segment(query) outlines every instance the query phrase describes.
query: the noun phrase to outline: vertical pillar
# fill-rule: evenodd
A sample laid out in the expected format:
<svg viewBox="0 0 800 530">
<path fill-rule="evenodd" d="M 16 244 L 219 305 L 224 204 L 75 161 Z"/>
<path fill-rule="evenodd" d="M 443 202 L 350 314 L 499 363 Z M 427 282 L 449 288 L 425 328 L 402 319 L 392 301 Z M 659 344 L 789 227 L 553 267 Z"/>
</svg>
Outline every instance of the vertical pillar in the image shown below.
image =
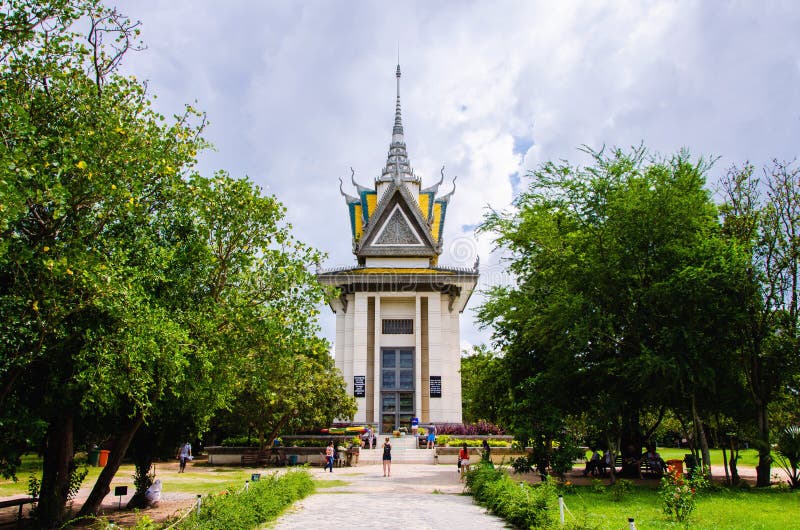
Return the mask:
<svg viewBox="0 0 800 530">
<path fill-rule="evenodd" d="M 375 340 L 374 347 L 374 372 L 373 370 L 374 386 L 373 407 L 375 418 L 376 428 L 376 432 L 379 433 L 382 419 L 381 416 L 380 399 L 381 381 L 381 353 L 380 355 L 382 341 L 381 306 L 381 296 L 375 295 L 375 308 L 374 331 Z"/>
<path fill-rule="evenodd" d="M 421 296 L 417 293 L 415 299 L 415 316 L 414 320 L 415 350 L 414 370 L 415 392 L 414 391 L 415 401 L 414 414 L 417 415 L 421 414 L 422 408 L 422 382 L 421 367 L 422 363 L 421 359 L 422 349 L 422 329 L 421 306 Z"/>
<path fill-rule="evenodd" d="M 366 293 L 358 292 L 355 295 L 353 311 L 354 315 L 353 350 L 353 359 L 351 372 L 348 376 L 348 383 L 350 388 L 351 396 L 353 391 L 353 377 L 356 375 L 365 375 L 367 368 L 367 345 L 368 341 L 367 324 L 368 318 Z M 355 422 L 366 422 L 366 398 L 356 398 L 358 405 L 358 410 L 355 417 Z"/>
<path fill-rule="evenodd" d="M 420 310 L 421 320 L 421 326 L 420 330 L 421 336 L 421 386 L 418 391 L 421 396 L 421 408 L 418 414 L 422 423 L 426 423 L 430 421 L 430 337 L 429 328 L 430 324 L 429 311 L 429 297 L 426 296 L 421 298 Z"/>
<path fill-rule="evenodd" d="M 376 304 L 374 295 L 367 298 L 367 348 L 366 353 L 367 357 L 365 377 L 366 376 L 365 408 L 366 416 L 365 421 L 372 424 L 375 420 L 375 368 L 374 368 L 376 356 L 375 351 L 375 342 L 376 329 L 375 322 L 376 318 L 375 309 Z"/>
</svg>

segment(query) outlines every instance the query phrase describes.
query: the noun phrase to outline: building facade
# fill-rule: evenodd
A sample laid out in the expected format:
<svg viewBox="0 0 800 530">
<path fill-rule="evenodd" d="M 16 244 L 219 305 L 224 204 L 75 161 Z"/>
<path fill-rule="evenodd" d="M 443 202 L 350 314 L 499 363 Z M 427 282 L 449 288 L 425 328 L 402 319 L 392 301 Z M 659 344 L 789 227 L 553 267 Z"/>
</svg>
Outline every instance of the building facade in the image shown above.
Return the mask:
<svg viewBox="0 0 800 530">
<path fill-rule="evenodd" d="M 455 189 L 444 195 L 438 193 L 444 177 L 427 188 L 411 167 L 404 139 L 400 101 L 400 68 L 398 64 L 395 119 L 386 165 L 371 187 L 359 185 L 351 175 L 356 195 L 348 195 L 339 185 L 349 212 L 351 233 L 357 264 L 351 267 L 318 271 L 322 283 L 338 288 L 340 295 L 330 302 L 336 318 L 335 360 L 358 404 L 355 422 L 377 425 L 382 434 L 405 426 L 409 431 L 412 418 L 417 417 L 423 422 L 462 422 L 460 371 L 460 316 L 477 284 L 478 266 L 462 269 L 436 266 L 443 247 L 442 236 L 447 210 Z"/>
</svg>

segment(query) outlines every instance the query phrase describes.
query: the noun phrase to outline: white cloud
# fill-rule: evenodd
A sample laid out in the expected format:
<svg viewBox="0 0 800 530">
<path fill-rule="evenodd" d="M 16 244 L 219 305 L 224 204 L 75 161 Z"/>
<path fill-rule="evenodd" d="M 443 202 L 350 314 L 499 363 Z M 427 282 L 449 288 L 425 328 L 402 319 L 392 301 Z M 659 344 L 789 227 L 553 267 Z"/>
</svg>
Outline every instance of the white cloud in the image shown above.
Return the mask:
<svg viewBox="0 0 800 530">
<path fill-rule="evenodd" d="M 586 161 L 577 147 L 640 144 L 667 154 L 685 146 L 697 154 L 721 156 L 714 177 L 732 163 L 796 157 L 800 126 L 800 9 L 793 2 L 770 3 L 669 1 L 581 2 L 523 1 L 479 2 L 409 2 L 398 5 L 351 1 L 236 2 L 125 0 L 120 9 L 145 23 L 143 35 L 150 49 L 127 59 L 126 68 L 149 81 L 165 114 L 178 112 L 182 103 L 196 100 L 212 121 L 207 133 L 218 149 L 203 156 L 201 169 L 224 168 L 236 175 L 247 174 L 285 202 L 299 238 L 330 253 L 329 265 L 352 263 L 347 213 L 338 193 L 338 177 L 348 177 L 352 165 L 359 181 L 369 185 L 384 164 L 394 113 L 394 68 L 398 42 L 401 52 L 403 117 L 411 162 L 428 184 L 437 179 L 443 163 L 449 176 L 459 175 L 458 189 L 448 210 L 445 246 L 468 240 L 484 265 L 482 284 L 506 281 L 488 235 L 476 240 L 468 228 L 480 222 L 486 204 L 504 210 L 512 201 L 512 175 L 521 175 L 545 160 L 566 158 L 574 162 Z M 476 330 L 469 309 L 461 320 L 465 344 L 486 341 L 489 333 Z M 326 336 L 333 337 L 333 316 L 323 314 Z M 442 263 L 455 263 L 453 256 L 443 255 Z"/>
</svg>

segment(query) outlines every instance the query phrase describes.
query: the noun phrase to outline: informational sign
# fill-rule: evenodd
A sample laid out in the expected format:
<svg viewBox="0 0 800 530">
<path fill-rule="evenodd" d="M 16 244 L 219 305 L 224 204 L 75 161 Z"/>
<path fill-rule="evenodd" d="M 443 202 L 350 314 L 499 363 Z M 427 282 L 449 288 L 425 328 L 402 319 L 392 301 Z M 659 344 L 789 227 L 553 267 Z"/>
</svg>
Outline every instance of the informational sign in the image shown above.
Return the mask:
<svg viewBox="0 0 800 530">
<path fill-rule="evenodd" d="M 123 496 L 127 495 L 127 486 L 115 486 L 114 496 Z"/>
<path fill-rule="evenodd" d="M 442 392 L 441 376 L 430 376 L 430 398 L 441 398 L 442 396 L 441 392 Z"/>
<path fill-rule="evenodd" d="M 366 397 L 366 376 L 354 376 L 354 397 L 358 398 L 361 397 L 361 398 Z"/>
<path fill-rule="evenodd" d="M 251 474 L 251 482 L 256 482 L 260 481 L 260 478 L 261 474 L 259 473 L 255 473 Z"/>
</svg>

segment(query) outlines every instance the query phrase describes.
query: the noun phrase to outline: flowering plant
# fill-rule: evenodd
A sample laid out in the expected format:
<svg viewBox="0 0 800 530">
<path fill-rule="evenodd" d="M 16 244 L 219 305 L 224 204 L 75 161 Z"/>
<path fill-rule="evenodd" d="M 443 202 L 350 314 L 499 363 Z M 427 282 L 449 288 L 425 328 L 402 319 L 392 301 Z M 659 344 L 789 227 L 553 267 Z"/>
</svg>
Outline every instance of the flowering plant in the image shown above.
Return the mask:
<svg viewBox="0 0 800 530">
<path fill-rule="evenodd" d="M 707 480 L 704 474 L 700 472 L 694 474 L 691 478 L 687 479 L 676 470 L 672 470 L 661 479 L 661 486 L 659 494 L 662 500 L 662 505 L 664 513 L 669 517 L 678 522 L 683 522 L 691 515 L 695 508 L 695 498 L 698 491 L 708 486 Z"/>
</svg>

